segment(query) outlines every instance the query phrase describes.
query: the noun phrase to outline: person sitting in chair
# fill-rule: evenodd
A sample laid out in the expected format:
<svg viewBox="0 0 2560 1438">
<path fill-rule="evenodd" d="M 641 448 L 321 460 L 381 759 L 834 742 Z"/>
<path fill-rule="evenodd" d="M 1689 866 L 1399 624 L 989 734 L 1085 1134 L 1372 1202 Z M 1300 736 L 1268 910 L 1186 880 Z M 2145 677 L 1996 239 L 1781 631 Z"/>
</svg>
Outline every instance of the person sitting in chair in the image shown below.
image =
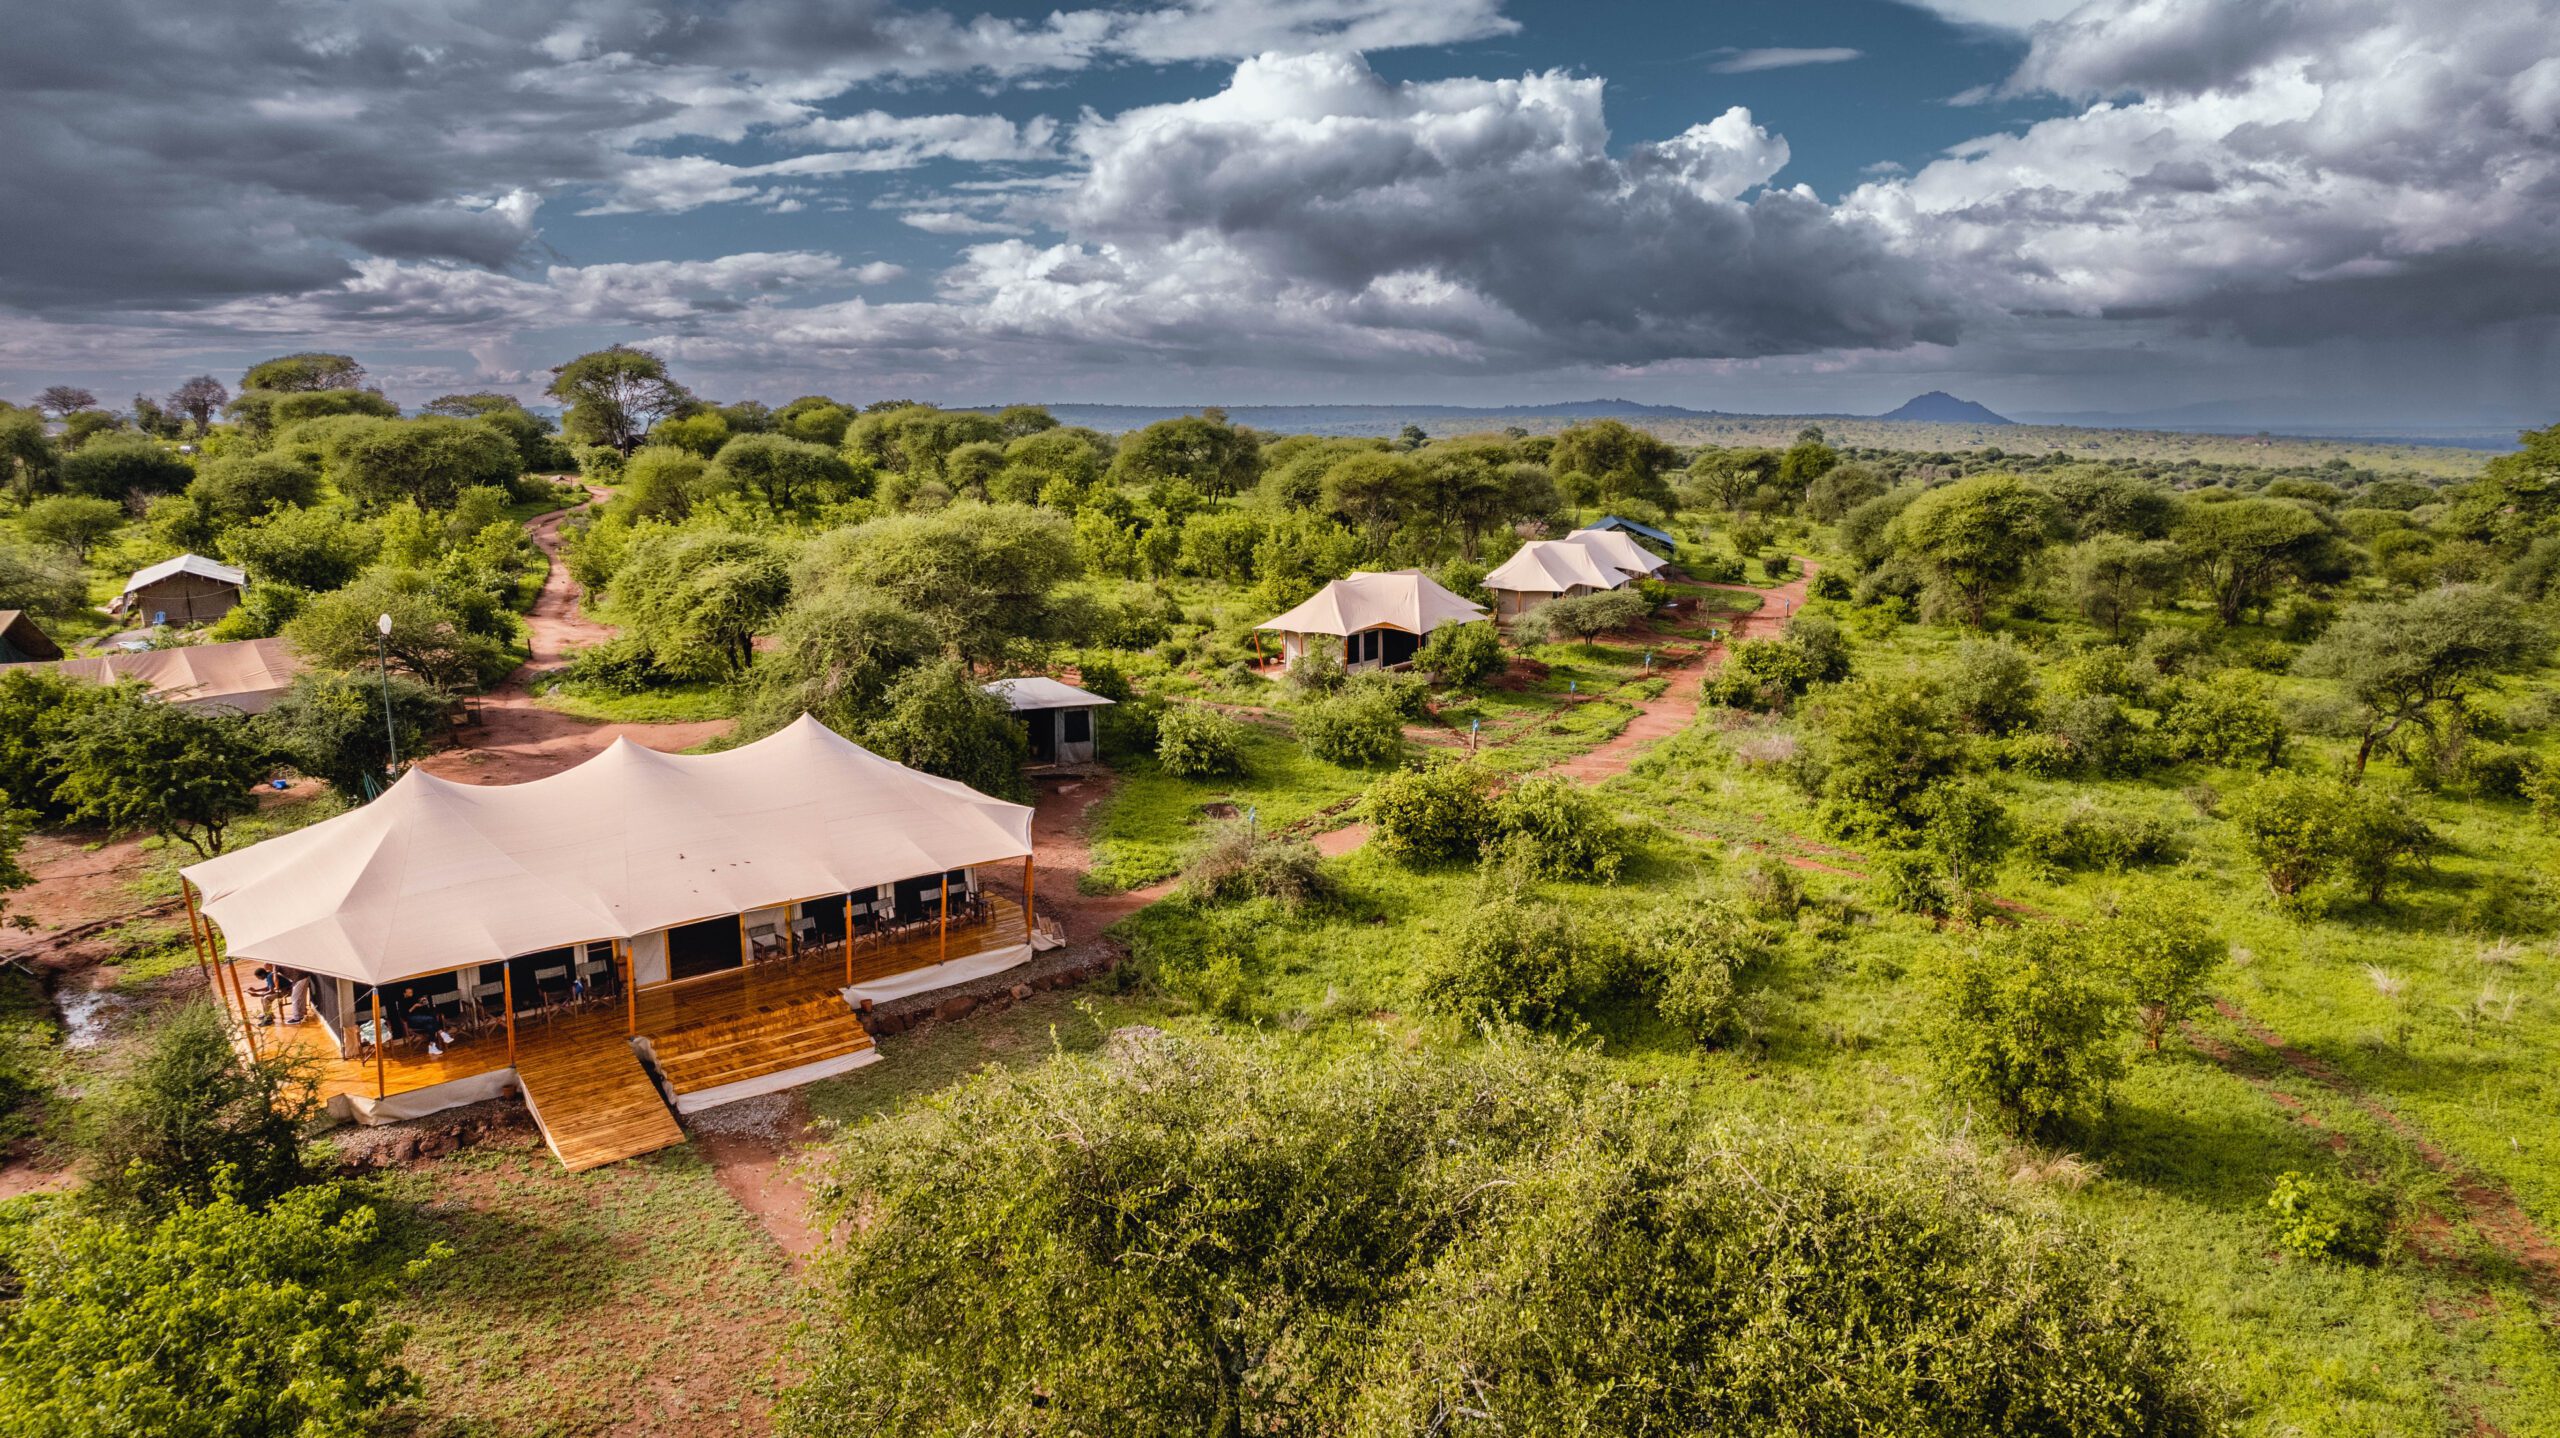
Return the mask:
<svg viewBox="0 0 2560 1438">
<path fill-rule="evenodd" d="M 413 989 L 404 989 L 402 997 L 402 1026 L 407 1035 L 425 1037 L 429 1056 L 440 1056 L 444 1046 L 455 1041 L 454 1037 L 444 1026 L 440 1017 L 428 1000 Z"/>
</svg>

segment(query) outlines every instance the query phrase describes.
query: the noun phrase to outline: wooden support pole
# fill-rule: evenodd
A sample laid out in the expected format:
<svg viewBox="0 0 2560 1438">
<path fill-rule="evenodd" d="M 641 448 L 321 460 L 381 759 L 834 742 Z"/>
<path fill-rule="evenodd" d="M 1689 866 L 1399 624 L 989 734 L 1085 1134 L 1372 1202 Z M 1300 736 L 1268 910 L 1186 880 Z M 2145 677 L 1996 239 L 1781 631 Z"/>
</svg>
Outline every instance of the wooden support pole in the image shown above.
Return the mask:
<svg viewBox="0 0 2560 1438">
<path fill-rule="evenodd" d="M 796 910 L 798 906 L 797 901 L 783 905 L 783 931 L 786 948 L 786 960 L 796 965 L 797 953 L 796 928 Z"/>
<path fill-rule="evenodd" d="M 849 988 L 853 982 L 853 950 L 854 936 L 852 895 L 849 890 L 844 897 L 844 926 L 843 941 L 845 986 Z"/>
<path fill-rule="evenodd" d="M 948 940 L 950 895 L 949 872 L 946 868 L 941 877 L 941 908 L 938 930 L 938 947 L 939 961 L 948 961 Z"/>
<path fill-rule="evenodd" d="M 215 984 L 215 975 L 200 926 L 200 922 L 193 884 L 182 878 L 182 889 L 189 925 L 190 937 L 200 969 L 210 987 Z"/>
<path fill-rule="evenodd" d="M 208 918 L 204 921 L 205 939 L 216 973 L 227 974 L 240 1017 L 242 1031 L 253 1060 L 263 1057 L 244 987 L 235 965 L 226 962 L 219 936 L 213 929 Z"/>
<path fill-rule="evenodd" d="M 377 1083 L 377 1100 L 387 1097 L 387 1032 L 384 1023 L 379 987 L 376 983 L 371 993 L 374 1044 L 376 1051 Z"/>
<path fill-rule="evenodd" d="M 1026 855 L 1024 861 L 1024 916 L 1026 928 L 1026 943 L 1036 926 L 1036 917 L 1034 901 L 1034 863 L 1032 855 Z"/>
<path fill-rule="evenodd" d="M 517 1057 L 516 1012 L 512 988 L 512 963 L 502 965 L 502 977 L 504 1013 L 507 1041 L 508 1062 L 511 1067 L 515 1065 Z"/>
<path fill-rule="evenodd" d="M 614 947 L 622 962 L 627 1004 L 627 1033 L 636 1037 L 636 962 L 627 940 L 615 940 Z"/>
</svg>

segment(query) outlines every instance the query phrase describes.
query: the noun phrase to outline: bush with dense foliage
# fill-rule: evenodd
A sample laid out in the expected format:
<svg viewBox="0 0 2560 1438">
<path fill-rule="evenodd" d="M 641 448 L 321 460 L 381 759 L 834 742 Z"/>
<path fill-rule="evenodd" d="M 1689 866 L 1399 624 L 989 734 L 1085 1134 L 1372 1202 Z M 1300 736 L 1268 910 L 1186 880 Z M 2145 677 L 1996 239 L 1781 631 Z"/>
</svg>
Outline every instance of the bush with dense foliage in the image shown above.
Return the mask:
<svg viewBox="0 0 2560 1438">
<path fill-rule="evenodd" d="M 1770 960 L 1775 948 L 1769 936 L 1736 903 L 1698 894 L 1656 920 L 1639 941 L 1637 957 L 1654 992 L 1657 1012 L 1664 1020 L 1705 1045 L 1723 1041 L 1734 1024 L 1740 987 Z"/>
<path fill-rule="evenodd" d="M 984 794 L 1025 801 L 1031 796 L 1022 768 L 1028 753 L 1028 735 L 1006 701 L 985 691 L 966 664 L 945 658 L 913 667 L 890 684 L 882 696 L 878 712 L 855 737 L 875 752 L 909 766 L 968 785 Z"/>
<path fill-rule="evenodd" d="M 2310 777 L 2281 772 L 2265 777 L 2240 794 L 2230 805 L 2230 818 L 2244 850 L 2265 874 L 2270 890 L 2287 905 L 2317 904 L 2316 887 L 2333 880 L 2357 890 L 2371 904 L 2383 903 L 2391 883 L 2428 858 L 2440 842 L 2410 796 L 2368 791 L 2325 777 Z"/>
<path fill-rule="evenodd" d="M 1951 950 L 1941 963 L 1930 1011 L 1930 1041 L 1946 1085 L 1959 1096 L 1984 1101 L 2020 1137 L 2048 1141 L 2101 1115 L 2125 1063 L 2119 1048 L 2120 994 L 2085 937 L 2052 922 L 2030 923 Z"/>
<path fill-rule="evenodd" d="M 135 683 L 113 687 L 104 701 L 84 705 L 65 727 L 53 762 L 58 776 L 52 792 L 69 817 L 122 832 L 147 832 L 182 843 L 202 858 L 222 852 L 231 823 L 257 810 L 253 788 L 273 770 L 273 755 L 249 720 L 228 709 L 191 710 L 160 702 Z"/>
<path fill-rule="evenodd" d="M 90 1171 L 83 1201 L 118 1213 L 162 1216 L 181 1205 L 207 1205 L 226 1195 L 261 1208 L 316 1176 L 303 1148 L 303 1130 L 319 1113 L 313 1066 L 306 1056 L 272 1054 L 252 1060 L 237 1049 L 213 1005 L 198 1001 L 167 1013 L 126 1071 L 85 1107 L 82 1141 Z"/>
<path fill-rule="evenodd" d="M 1627 853 L 1625 830 L 1601 798 L 1584 784 L 1560 775 L 1541 775 L 1520 780 L 1504 790 L 1494 805 L 1493 822 L 1500 835 L 1500 859 L 1531 877 L 1573 879 L 1607 883 L 1615 880 Z"/>
<path fill-rule="evenodd" d="M 1392 691 L 1346 685 L 1339 693 L 1309 702 L 1294 716 L 1297 733 L 1310 754 L 1341 766 L 1367 768 L 1394 763 L 1404 750 L 1403 716 L 1398 698 Z"/>
<path fill-rule="evenodd" d="M 1408 863 L 1424 864 L 1474 859 L 1494 830 L 1489 775 L 1471 764 L 1444 761 L 1388 774 L 1371 785 L 1363 801 L 1361 814 L 1371 827 L 1370 843 L 1387 855 Z"/>
<path fill-rule="evenodd" d="M 1444 626 L 1433 631 L 1417 653 L 1414 662 L 1415 670 L 1431 675 L 1435 683 L 1448 688 L 1471 687 L 1503 671 L 1507 660 L 1498 631 L 1489 620 Z"/>
<path fill-rule="evenodd" d="M 1583 930 L 1561 906 L 1493 883 L 1480 884 L 1477 899 L 1450 932 L 1424 954 L 1418 973 L 1417 998 L 1422 1011 L 1472 1025 L 1496 1023 L 1542 1026 L 1567 1016 L 1575 994 L 1601 977 L 1606 961 L 1605 942 Z"/>
<path fill-rule="evenodd" d="M 390 1405 L 417 1392 L 417 1382 L 398 1361 L 406 1334 L 382 1310 L 441 1253 L 401 1265 L 385 1263 L 378 1216 L 336 1184 L 298 1188 L 260 1209 L 227 1192 L 131 1225 L 63 1208 L 0 1240 L 0 1267 L 12 1274 L 13 1301 L 0 1306 L 0 1429 L 23 1438 L 98 1438 L 110 1434 L 150 1434 L 157 1438 L 242 1438 L 246 1435 L 351 1435 L 375 1432 Z"/>
<path fill-rule="evenodd" d="M 1217 710 L 1198 704 L 1168 705 L 1157 724 L 1157 759 L 1164 772 L 1180 779 L 1232 777 L 1243 773 L 1242 726 Z"/>
<path fill-rule="evenodd" d="M 2321 1179 L 2290 1170 L 2278 1175 L 2265 1205 L 2275 1225 L 2279 1246 L 2303 1259 L 2372 1263 L 2381 1258 L 2388 1244 L 2392 1207 L 2387 1195 L 2373 1188 L 2344 1179 Z"/>
<path fill-rule="evenodd" d="M 405 676 L 382 677 L 314 670 L 302 674 L 253 722 L 275 754 L 301 773 L 321 780 L 358 803 L 389 783 L 395 733 L 398 758 L 412 762 L 446 739 L 451 729 L 452 701 L 429 687 Z"/>
<path fill-rule="evenodd" d="M 2192 1435 L 2218 1431 L 2219 1409 L 2167 1322 L 2103 1246 L 2038 1214 L 1969 1170 L 1849 1160 L 1795 1136 L 1698 1129 L 1599 1077 L 1593 1060 L 1504 1039 L 1455 1057 L 1380 1049 L 1325 1062 L 1127 1030 L 1098 1057 L 996 1067 L 867 1125 L 845 1145 L 818 1198 L 843 1247 L 824 1267 L 804 1378 L 781 1407 L 784 1433 L 1102 1432 L 1155 1435 L 1722 1432 Z"/>
<path fill-rule="evenodd" d="M 1322 869 L 1322 856 L 1310 841 L 1288 836 L 1259 835 L 1243 824 L 1233 824 L 1203 845 L 1186 866 L 1184 877 L 1194 898 L 1207 904 L 1229 904 L 1264 898 L 1295 911 L 1328 898 L 1334 887 Z"/>
</svg>

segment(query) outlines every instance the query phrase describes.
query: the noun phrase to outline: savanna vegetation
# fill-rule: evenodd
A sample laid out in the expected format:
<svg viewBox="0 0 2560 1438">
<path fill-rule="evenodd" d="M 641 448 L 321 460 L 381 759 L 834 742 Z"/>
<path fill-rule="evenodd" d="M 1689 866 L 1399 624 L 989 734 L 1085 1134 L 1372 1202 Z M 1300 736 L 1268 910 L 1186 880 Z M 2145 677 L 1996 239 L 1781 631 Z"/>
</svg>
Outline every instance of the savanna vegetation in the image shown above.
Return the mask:
<svg viewBox="0 0 2560 1438">
<path fill-rule="evenodd" d="M 555 372 L 556 421 L 501 395 L 451 395 L 404 416 L 345 355 L 292 355 L 112 416 L 72 393 L 0 415 L 0 600 L 81 639 L 125 571 L 187 549 L 240 563 L 252 587 L 209 637 L 282 634 L 315 663 L 285 702 L 249 721 L 22 673 L 0 675 L 0 890 L 15 835 L 86 824 L 208 853 L 258 831 L 250 784 L 289 769 L 362 803 L 390 761 L 373 619 L 388 612 L 389 722 L 404 758 L 432 742 L 448 706 L 512 670 L 540 565 L 521 520 L 570 501 L 555 473 L 604 491 L 568 528 L 566 559 L 590 612 L 619 631 L 543 679 L 545 701 L 591 718 L 733 717 L 732 743 L 811 714 L 879 752 L 994 793 L 1025 796 L 1020 729 L 978 686 L 1003 673 L 1056 672 L 1103 694 L 1108 796 L 1089 816 L 1092 891 L 1179 881 L 1118 928 L 1130 956 L 1102 990 L 890 1041 L 891 1062 L 819 1085 L 818 1213 L 834 1234 L 799 1289 L 692 1156 L 572 1180 L 485 1157 L 363 1182 L 328 1180 L 293 1072 L 240 1061 L 201 1012 L 167 1012 L 113 1083 L 61 1091 L 26 1003 L 1 991 L 0 1099 L 86 1156 L 77 1194 L 18 1201 L 0 1228 L 0 1406 L 29 1432 L 612 1431 L 638 1401 L 521 1356 L 601 1302 L 795 1336 L 768 1420 L 783 1432 L 1293 1432 L 2538 1433 L 2560 1407 L 2550 1235 L 2559 1224 L 2560 706 L 2550 665 L 2560 536 L 2560 428 L 2458 474 L 2355 452 L 2186 461 L 1849 447 L 1819 429 L 1720 446 L 1597 420 L 1554 432 L 1365 439 L 1259 434 L 1212 410 L 1116 436 L 1060 425 L 1040 408 L 704 400 L 644 351 L 613 348 Z M 1607 512 L 1674 535 L 1668 579 L 1510 625 L 1444 629 L 1399 675 L 1257 664 L 1255 625 L 1353 569 L 1420 568 L 1463 596 L 1519 545 Z M 1647 712 L 1684 719 L 1623 763 L 1568 771 Z M 119 1305 L 183 1340 L 147 1355 L 117 1347 Z M 575 1293 L 527 1287 L 574 1248 Z M 640 1256 L 714 1277 L 644 1281 Z"/>
</svg>

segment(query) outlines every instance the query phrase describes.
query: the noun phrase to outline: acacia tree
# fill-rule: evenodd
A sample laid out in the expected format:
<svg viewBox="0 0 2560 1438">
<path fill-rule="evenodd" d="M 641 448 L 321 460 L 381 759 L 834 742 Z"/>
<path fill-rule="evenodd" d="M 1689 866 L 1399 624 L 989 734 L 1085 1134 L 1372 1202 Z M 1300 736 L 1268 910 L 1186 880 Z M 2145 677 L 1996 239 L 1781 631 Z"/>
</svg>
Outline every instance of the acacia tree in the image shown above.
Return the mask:
<svg viewBox="0 0 2560 1438">
<path fill-rule="evenodd" d="M 790 573 L 779 551 L 763 538 L 729 530 L 653 530 L 635 540 L 612 585 L 613 604 L 630 619 L 632 634 L 650 647 L 656 665 L 670 673 L 703 677 L 743 675 L 752 661 L 754 636 L 781 608 L 791 593 Z"/>
<path fill-rule="evenodd" d="M 259 362 L 245 371 L 239 384 L 242 391 L 311 392 L 357 389 L 363 385 L 366 369 L 351 356 L 322 352 L 303 352 Z"/>
<path fill-rule="evenodd" d="M 1404 455 L 1372 450 L 1349 454 L 1322 471 L 1321 487 L 1322 505 L 1363 533 L 1367 553 L 1374 556 L 1384 553 L 1390 530 L 1414 501 L 1417 490 L 1415 463 Z"/>
<path fill-rule="evenodd" d="M 230 391 L 216 378 L 209 375 L 199 375 L 185 380 L 166 396 L 167 408 L 190 422 L 200 431 L 211 425 L 213 416 L 230 402 Z"/>
<path fill-rule="evenodd" d="M 958 660 L 945 659 L 913 667 L 891 684 L 882 697 L 880 716 L 864 726 L 859 737 L 875 751 L 911 767 L 968 785 L 979 792 L 1009 799 L 1027 799 L 1030 793 L 1021 768 L 1029 746 L 1026 734 L 1007 703 L 981 688 L 972 670 Z"/>
<path fill-rule="evenodd" d="M 60 546 L 85 563 L 93 546 L 122 526 L 128 516 L 124 506 L 114 500 L 86 495 L 58 495 L 32 501 L 20 515 L 20 527 L 31 539 Z"/>
<path fill-rule="evenodd" d="M 74 821 L 96 822 L 114 831 L 146 831 L 180 842 L 203 858 L 222 852 L 230 825 L 258 807 L 253 788 L 272 768 L 269 752 L 242 716 L 224 711 L 192 711 L 158 701 L 137 686 L 118 686 L 111 700 L 85 709 L 68 727 L 63 741 L 56 794 Z"/>
<path fill-rule="evenodd" d="M 299 772 L 322 780 L 342 795 L 361 803 L 372 787 L 386 783 L 394 755 L 390 745 L 396 732 L 399 754 L 413 760 L 425 753 L 449 727 L 450 702 L 435 690 L 406 676 L 378 677 L 313 671 L 301 674 L 256 722 L 276 751 Z"/>
<path fill-rule="evenodd" d="M 2174 589 L 2178 576 L 2176 553 L 2168 544 L 2105 533 L 2083 541 L 2068 553 L 2065 584 L 2083 615 L 2106 630 L 2111 639 L 2122 640 L 2126 628 L 2143 610 Z"/>
<path fill-rule="evenodd" d="M 92 391 L 70 385 L 54 385 L 46 388 L 35 399 L 35 408 L 59 418 L 65 418 L 73 413 L 97 408 L 99 402 Z"/>
<path fill-rule="evenodd" d="M 578 357 L 553 369 L 553 380 L 545 392 L 569 405 L 565 425 L 571 438 L 610 446 L 626 454 L 637 448 L 653 423 L 662 418 L 685 411 L 697 402 L 687 389 L 670 378 L 663 359 L 650 352 L 619 344 Z"/>
<path fill-rule="evenodd" d="M 2482 585 L 2449 586 L 2388 603 L 2357 606 L 2303 653 L 2297 668 L 2308 676 L 2336 680 L 2360 709 L 2361 730 L 2351 775 L 2360 784 L 2373 751 L 2411 725 L 2428 733 L 2476 687 L 2498 676 L 2528 669 L 2550 654 L 2552 638 L 2515 599 Z"/>
<path fill-rule="evenodd" d="M 2137 1022 L 2149 1051 L 2159 1051 L 2166 1028 L 2180 1021 L 2204 1003 L 2204 983 L 2228 956 L 2228 944 L 2213 932 L 2193 905 L 2159 890 L 2146 889 L 2113 898 L 2105 918 L 2089 930 L 2094 959 L 2117 973 L 2134 1005 Z"/>
<path fill-rule="evenodd" d="M 2244 612 L 2261 603 L 2277 579 L 2289 571 L 2301 577 L 2316 571 L 2333 540 L 2320 520 L 2301 505 L 2281 500 L 2249 498 L 2187 506 L 2173 525 L 2171 536 L 2191 581 L 2211 600 L 2222 623 L 2237 623 Z"/>
<path fill-rule="evenodd" d="M 855 483 L 855 470 L 830 447 L 780 434 L 747 434 L 730 440 L 719 449 L 711 471 L 714 477 L 762 500 L 769 511 L 778 514 L 802 505 L 845 494 Z"/>
<path fill-rule="evenodd" d="M 1588 647 L 1600 634 L 1640 623 L 1653 609 L 1646 597 L 1629 588 L 1554 599 L 1537 605 L 1513 621 L 1514 633 L 1535 642 L 1540 639 L 1557 640 L 1571 634 Z"/>
<path fill-rule="evenodd" d="M 1894 545 L 1928 577 L 1932 588 L 1952 603 L 1965 623 L 1978 628 L 1986 621 L 1989 605 L 2024 579 L 2028 563 L 2045 544 L 2051 517 L 2050 500 L 2014 475 L 1979 475 L 1921 494 L 1894 521 Z"/>
<path fill-rule="evenodd" d="M 1946 1086 L 1960 1095 L 1984 1099 L 1994 1106 L 2009 1129 L 2019 1137 L 2047 1141 L 2101 1113 L 2124 1061 L 2115 1044 L 2119 998 L 2087 951 L 2087 940 L 2056 924 L 2038 922 L 1998 934 L 1949 955 L 1939 975 L 1932 1016 L 1932 1040 Z"/>
<path fill-rule="evenodd" d="M 1147 484 L 1168 479 L 1183 479 L 1211 498 L 1225 497 L 1251 487 L 1259 474 L 1259 445 L 1251 432 L 1226 423 L 1223 412 L 1212 409 L 1200 415 L 1179 417 L 1150 425 L 1124 438 L 1113 467 L 1116 476 Z"/>
</svg>

